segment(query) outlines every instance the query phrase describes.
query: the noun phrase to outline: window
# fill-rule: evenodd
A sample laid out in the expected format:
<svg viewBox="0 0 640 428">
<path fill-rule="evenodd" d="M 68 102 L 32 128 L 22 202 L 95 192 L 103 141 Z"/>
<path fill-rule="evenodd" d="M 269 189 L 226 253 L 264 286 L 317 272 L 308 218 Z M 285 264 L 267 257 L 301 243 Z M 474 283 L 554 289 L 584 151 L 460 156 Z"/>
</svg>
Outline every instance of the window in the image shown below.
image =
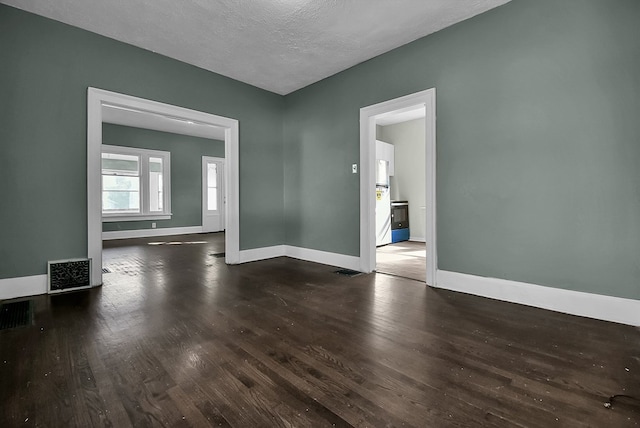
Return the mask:
<svg viewBox="0 0 640 428">
<path fill-rule="evenodd" d="M 169 219 L 171 215 L 170 208 L 170 152 L 103 145 L 102 150 L 102 211 L 103 221 Z"/>
<path fill-rule="evenodd" d="M 216 211 L 218 208 L 218 198 L 217 191 L 218 193 L 217 174 L 217 164 L 212 162 L 207 164 L 207 203 L 208 207 L 206 208 L 210 211 Z"/>
</svg>

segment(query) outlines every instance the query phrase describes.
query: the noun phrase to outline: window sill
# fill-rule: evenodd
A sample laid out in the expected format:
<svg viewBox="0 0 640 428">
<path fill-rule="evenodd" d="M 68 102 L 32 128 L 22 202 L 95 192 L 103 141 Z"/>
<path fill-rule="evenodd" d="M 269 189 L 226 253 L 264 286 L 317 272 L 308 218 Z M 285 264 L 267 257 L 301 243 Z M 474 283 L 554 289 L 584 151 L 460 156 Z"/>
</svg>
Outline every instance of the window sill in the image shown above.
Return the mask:
<svg viewBox="0 0 640 428">
<path fill-rule="evenodd" d="M 133 221 L 156 220 L 167 220 L 171 219 L 172 215 L 171 213 L 167 214 L 157 214 L 149 215 L 151 214 L 135 215 L 102 215 L 102 222 L 112 222 Z"/>
</svg>

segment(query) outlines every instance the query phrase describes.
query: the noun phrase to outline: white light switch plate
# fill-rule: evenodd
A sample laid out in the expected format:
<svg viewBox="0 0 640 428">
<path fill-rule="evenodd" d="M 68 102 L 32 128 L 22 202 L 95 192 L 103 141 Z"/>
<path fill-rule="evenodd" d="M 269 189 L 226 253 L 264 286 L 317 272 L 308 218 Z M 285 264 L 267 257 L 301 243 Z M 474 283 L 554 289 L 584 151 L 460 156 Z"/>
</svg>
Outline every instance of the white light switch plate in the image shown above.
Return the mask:
<svg viewBox="0 0 640 428">
<path fill-rule="evenodd" d="M 358 165 L 356 164 L 352 164 L 352 172 L 353 174 L 357 174 L 358 170 Z"/>
</svg>

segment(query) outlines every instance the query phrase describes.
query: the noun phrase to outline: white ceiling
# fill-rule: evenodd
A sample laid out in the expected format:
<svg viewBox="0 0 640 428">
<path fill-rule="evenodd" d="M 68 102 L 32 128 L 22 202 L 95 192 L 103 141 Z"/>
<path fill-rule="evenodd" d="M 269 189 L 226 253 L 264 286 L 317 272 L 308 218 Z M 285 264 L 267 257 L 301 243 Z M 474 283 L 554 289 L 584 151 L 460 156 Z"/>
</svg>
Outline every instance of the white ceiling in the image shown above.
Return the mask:
<svg viewBox="0 0 640 428">
<path fill-rule="evenodd" d="M 292 92 L 402 45 L 503 4 L 511 0 L 201 0 L 0 0 L 4 3 L 164 55 L 282 95 Z"/>
</svg>

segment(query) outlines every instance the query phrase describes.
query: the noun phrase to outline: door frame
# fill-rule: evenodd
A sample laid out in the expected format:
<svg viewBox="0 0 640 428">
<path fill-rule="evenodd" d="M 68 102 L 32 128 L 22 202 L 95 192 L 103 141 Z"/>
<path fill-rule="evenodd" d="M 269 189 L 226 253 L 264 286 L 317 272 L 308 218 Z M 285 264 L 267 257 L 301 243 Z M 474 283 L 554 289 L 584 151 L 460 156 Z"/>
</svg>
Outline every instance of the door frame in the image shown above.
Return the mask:
<svg viewBox="0 0 640 428">
<path fill-rule="evenodd" d="M 207 165 L 211 162 L 222 163 L 223 176 L 218 186 L 223 188 L 222 199 L 222 210 L 221 214 L 222 220 L 222 227 L 220 231 L 226 230 L 226 220 L 224 207 L 226 204 L 224 192 L 226 188 L 226 185 L 224 175 L 226 171 L 226 165 L 225 158 L 206 156 L 202 156 L 202 224 L 203 232 L 209 232 L 205 230 L 205 223 L 204 219 L 207 211 L 205 202 L 205 198 L 208 202 L 208 196 L 207 191 L 208 187 L 207 178 Z"/>
<path fill-rule="evenodd" d="M 239 241 L 239 122 L 234 119 L 114 92 L 90 87 L 87 93 L 87 227 L 88 257 L 92 259 L 91 270 L 91 286 L 102 285 L 102 226 L 101 203 L 101 161 L 103 106 L 113 106 L 138 112 L 162 115 L 187 122 L 191 121 L 202 124 L 224 129 L 225 155 L 226 164 L 225 173 L 225 212 L 226 224 L 225 247 L 225 263 L 230 264 L 240 263 Z"/>
<path fill-rule="evenodd" d="M 384 115 L 398 110 L 409 109 L 421 106 L 425 106 L 425 173 L 426 181 L 425 185 L 426 219 L 425 235 L 426 247 L 426 285 L 436 286 L 437 255 L 436 218 L 436 91 L 434 87 L 423 91 L 361 108 L 360 115 L 360 271 L 369 273 L 375 270 L 376 251 L 375 238 L 375 161 L 376 119 Z"/>
</svg>

